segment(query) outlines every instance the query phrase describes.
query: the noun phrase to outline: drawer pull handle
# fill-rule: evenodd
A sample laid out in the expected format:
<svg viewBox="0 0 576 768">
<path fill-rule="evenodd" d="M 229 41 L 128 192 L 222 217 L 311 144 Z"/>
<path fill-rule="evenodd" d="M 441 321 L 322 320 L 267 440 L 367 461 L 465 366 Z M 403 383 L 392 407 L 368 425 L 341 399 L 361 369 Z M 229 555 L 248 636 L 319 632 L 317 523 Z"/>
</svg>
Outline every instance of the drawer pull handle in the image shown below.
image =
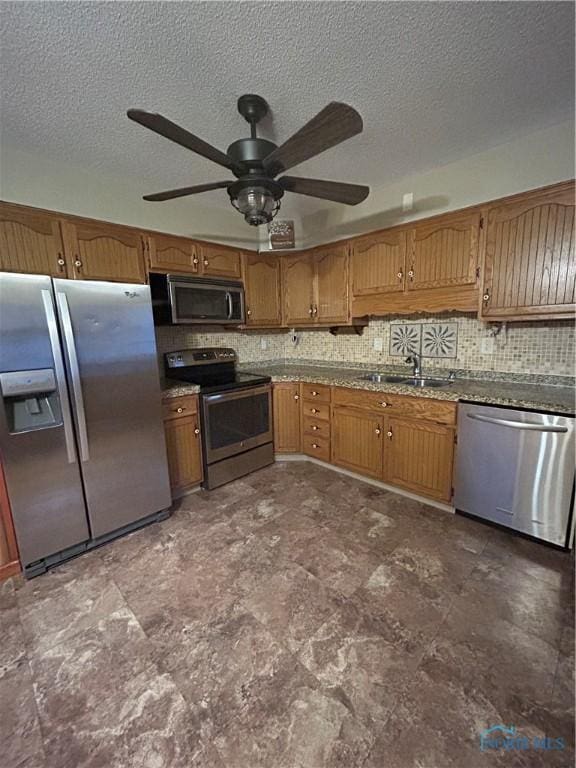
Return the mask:
<svg viewBox="0 0 576 768">
<path fill-rule="evenodd" d="M 386 401 L 382 401 L 379 403 L 381 406 L 382 407 L 388 407 L 388 403 Z"/>
<path fill-rule="evenodd" d="M 316 431 L 320 428 L 316 425 L 313 425 L 312 428 L 313 431 Z"/>
<path fill-rule="evenodd" d="M 312 396 L 318 396 L 319 393 L 316 391 L 314 390 L 311 392 Z"/>
<path fill-rule="evenodd" d="M 387 434 L 388 439 L 392 439 L 393 435 L 392 431 L 388 431 Z"/>
<path fill-rule="evenodd" d="M 314 408 L 310 408 L 311 412 L 315 414 L 319 412 L 318 409 Z"/>
<path fill-rule="evenodd" d="M 317 449 L 319 448 L 319 445 L 316 443 L 312 443 L 312 448 Z"/>
<path fill-rule="evenodd" d="M 181 407 L 177 407 L 179 408 L 176 408 L 176 412 L 179 413 L 183 413 L 185 409 L 186 408 Z"/>
</svg>

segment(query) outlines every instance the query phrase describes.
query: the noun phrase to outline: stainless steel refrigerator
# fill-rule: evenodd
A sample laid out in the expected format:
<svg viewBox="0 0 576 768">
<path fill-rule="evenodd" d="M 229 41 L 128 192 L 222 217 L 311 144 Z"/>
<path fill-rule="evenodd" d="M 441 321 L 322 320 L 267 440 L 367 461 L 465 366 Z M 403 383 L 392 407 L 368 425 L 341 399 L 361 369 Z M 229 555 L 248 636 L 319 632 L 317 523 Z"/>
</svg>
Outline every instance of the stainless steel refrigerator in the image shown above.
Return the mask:
<svg viewBox="0 0 576 768">
<path fill-rule="evenodd" d="M 21 560 L 28 577 L 145 523 L 165 516 L 171 502 L 161 408 L 161 399 L 149 286 L 101 282 L 52 279 L 46 276 L 0 273 L 0 457 L 3 463 Z"/>
</svg>

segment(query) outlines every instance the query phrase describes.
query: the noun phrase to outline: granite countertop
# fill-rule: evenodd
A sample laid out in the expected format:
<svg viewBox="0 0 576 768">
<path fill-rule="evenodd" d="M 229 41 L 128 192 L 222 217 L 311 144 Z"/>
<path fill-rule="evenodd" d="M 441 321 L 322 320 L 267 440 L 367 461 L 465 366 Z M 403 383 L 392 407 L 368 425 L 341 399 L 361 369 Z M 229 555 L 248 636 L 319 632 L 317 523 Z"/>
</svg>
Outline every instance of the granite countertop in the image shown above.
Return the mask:
<svg viewBox="0 0 576 768">
<path fill-rule="evenodd" d="M 188 395 L 198 394 L 200 390 L 199 385 L 168 379 L 161 379 L 161 386 L 162 398 L 165 399 Z"/>
<path fill-rule="evenodd" d="M 240 367 L 243 371 L 272 376 L 272 382 L 295 381 L 323 384 L 441 400 L 454 401 L 468 400 L 481 403 L 556 412 L 575 415 L 575 391 L 573 386 L 560 386 L 546 382 L 555 377 L 540 377 L 542 381 L 534 383 L 514 374 L 495 374 L 495 379 L 479 378 L 466 378 L 466 372 L 458 372 L 456 380 L 443 388 L 422 388 L 417 390 L 406 384 L 377 383 L 360 380 L 362 376 L 373 370 L 398 376 L 398 369 L 391 370 L 384 367 L 361 368 L 328 366 L 309 364 L 265 363 L 245 363 Z M 447 374 L 430 368 L 424 375 L 441 378 Z M 409 372 L 404 368 L 401 372 L 409 376 Z"/>
</svg>

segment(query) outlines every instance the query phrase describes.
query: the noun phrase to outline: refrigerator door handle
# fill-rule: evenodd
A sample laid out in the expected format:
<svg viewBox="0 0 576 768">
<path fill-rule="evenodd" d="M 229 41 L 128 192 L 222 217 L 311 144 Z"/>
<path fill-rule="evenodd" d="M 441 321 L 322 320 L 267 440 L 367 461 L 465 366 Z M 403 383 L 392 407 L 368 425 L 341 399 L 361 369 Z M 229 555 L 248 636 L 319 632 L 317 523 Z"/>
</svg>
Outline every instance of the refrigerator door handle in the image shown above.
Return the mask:
<svg viewBox="0 0 576 768">
<path fill-rule="evenodd" d="M 467 415 L 470 419 L 483 422 L 507 427 L 521 430 L 530 431 L 562 433 L 568 433 L 568 428 L 564 426 L 556 425 L 534 424 L 536 423 L 513 421 L 515 420 L 497 418 L 479 414 L 469 413 Z"/>
<path fill-rule="evenodd" d="M 81 462 L 89 461 L 89 453 L 85 414 L 84 403 L 82 394 L 79 368 L 71 319 L 66 294 L 57 290 L 56 295 L 63 333 L 69 364 L 72 393 L 75 405 Z"/>
<path fill-rule="evenodd" d="M 76 455 L 71 415 L 64 366 L 52 296 L 50 290 L 44 289 L 41 292 L 47 324 L 49 337 L 53 358 L 55 375 L 62 416 L 68 463 L 76 463 Z"/>
</svg>

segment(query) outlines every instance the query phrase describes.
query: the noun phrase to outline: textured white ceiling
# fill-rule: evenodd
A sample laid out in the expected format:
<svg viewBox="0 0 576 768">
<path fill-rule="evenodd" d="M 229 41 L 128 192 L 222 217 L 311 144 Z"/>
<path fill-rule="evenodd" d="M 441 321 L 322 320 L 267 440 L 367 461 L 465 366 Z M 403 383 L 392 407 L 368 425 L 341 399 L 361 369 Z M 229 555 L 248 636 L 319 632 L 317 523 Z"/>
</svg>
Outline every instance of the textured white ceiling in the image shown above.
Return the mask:
<svg viewBox="0 0 576 768">
<path fill-rule="evenodd" d="M 224 150 L 232 141 L 247 134 L 247 125 L 236 111 L 236 97 L 245 92 L 257 92 L 267 99 L 273 112 L 262 126 L 262 135 L 280 143 L 331 100 L 347 101 L 363 114 L 365 133 L 290 171 L 294 174 L 378 185 L 446 163 L 571 117 L 574 111 L 574 3 L 567 2 L 109 2 L 1 2 L 1 140 L 11 146 L 47 153 L 51 158 L 133 180 L 142 193 L 226 178 L 226 171 L 129 121 L 124 114 L 130 106 L 160 112 Z M 284 215 L 328 207 L 332 204 L 287 194 L 283 208 Z M 223 189 L 203 196 L 202 203 L 229 206 Z"/>
</svg>

